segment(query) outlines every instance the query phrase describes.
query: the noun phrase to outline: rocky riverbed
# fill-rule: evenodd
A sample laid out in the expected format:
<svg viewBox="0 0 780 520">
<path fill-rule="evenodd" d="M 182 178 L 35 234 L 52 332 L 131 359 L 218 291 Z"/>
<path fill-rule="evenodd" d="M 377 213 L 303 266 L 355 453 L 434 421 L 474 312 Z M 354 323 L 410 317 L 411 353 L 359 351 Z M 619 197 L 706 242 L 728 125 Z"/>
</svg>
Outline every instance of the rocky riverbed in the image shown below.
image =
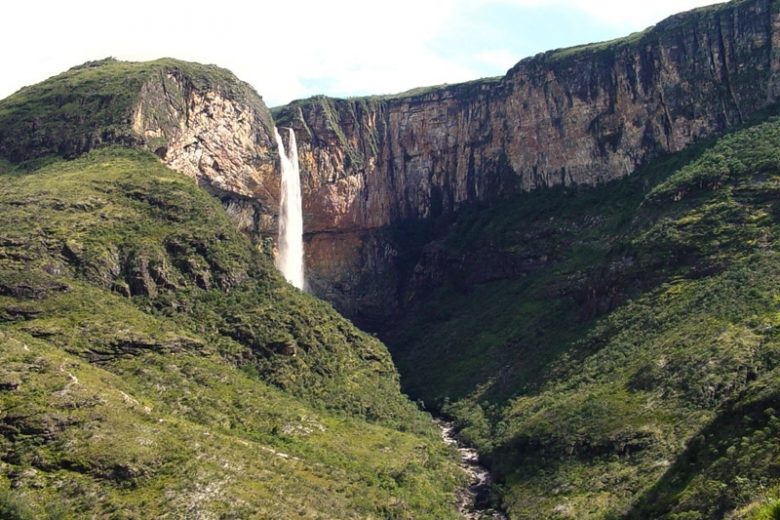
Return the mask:
<svg viewBox="0 0 780 520">
<path fill-rule="evenodd" d="M 445 443 L 456 448 L 460 455 L 462 469 L 468 476 L 469 481 L 468 486 L 460 490 L 457 495 L 458 507 L 464 518 L 470 520 L 508 520 L 506 515 L 502 512 L 492 508 L 489 500 L 490 488 L 493 482 L 493 478 L 489 470 L 480 464 L 478 452 L 474 449 L 464 445 L 455 433 L 454 425 L 443 420 L 436 420 L 436 423 L 441 430 L 442 437 Z"/>
</svg>

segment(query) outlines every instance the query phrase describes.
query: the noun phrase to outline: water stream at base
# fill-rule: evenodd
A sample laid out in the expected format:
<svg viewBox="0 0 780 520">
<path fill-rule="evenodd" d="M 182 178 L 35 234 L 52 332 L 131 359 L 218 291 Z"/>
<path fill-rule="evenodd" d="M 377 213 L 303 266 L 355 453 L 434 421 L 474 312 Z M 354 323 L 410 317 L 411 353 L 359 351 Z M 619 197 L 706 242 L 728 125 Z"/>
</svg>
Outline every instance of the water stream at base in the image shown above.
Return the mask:
<svg viewBox="0 0 780 520">
<path fill-rule="evenodd" d="M 479 463 L 479 454 L 475 449 L 464 446 L 455 433 L 454 425 L 436 418 L 435 423 L 440 428 L 442 437 L 445 443 L 456 448 L 460 455 L 460 466 L 468 476 L 469 482 L 467 487 L 459 490 L 457 494 L 458 509 L 465 519 L 472 520 L 508 520 L 506 515 L 502 512 L 489 507 L 488 498 L 493 479 L 489 471 Z"/>
</svg>

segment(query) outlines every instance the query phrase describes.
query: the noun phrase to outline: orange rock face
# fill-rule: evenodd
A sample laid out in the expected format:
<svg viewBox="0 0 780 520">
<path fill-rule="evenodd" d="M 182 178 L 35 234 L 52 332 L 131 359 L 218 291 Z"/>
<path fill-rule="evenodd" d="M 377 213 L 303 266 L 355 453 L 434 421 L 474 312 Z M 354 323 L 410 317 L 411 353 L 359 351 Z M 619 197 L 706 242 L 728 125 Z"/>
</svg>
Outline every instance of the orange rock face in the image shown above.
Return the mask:
<svg viewBox="0 0 780 520">
<path fill-rule="evenodd" d="M 756 0 L 673 16 L 642 34 L 619 41 L 547 53 L 521 62 L 503 77 L 413 92 L 407 95 L 342 100 L 319 97 L 293 103 L 274 114 L 278 125 L 293 127 L 297 133 L 304 180 L 304 221 L 308 239 L 307 265 L 313 289 L 355 318 L 361 309 L 378 308 L 388 312 L 399 305 L 396 286 L 390 296 L 379 293 L 400 276 L 396 262 L 401 245 L 387 231 L 399 223 L 450 214 L 465 204 L 488 201 L 513 192 L 563 184 L 594 185 L 631 174 L 638 166 L 661 153 L 680 150 L 695 141 L 737 125 L 775 101 L 780 88 L 780 17 L 769 0 Z"/>
<path fill-rule="evenodd" d="M 229 213 L 241 230 L 257 235 L 275 233 L 279 202 L 280 182 L 276 146 L 271 137 L 271 117 L 263 101 L 250 90 L 240 95 L 216 85 L 197 89 L 185 75 L 173 70 L 163 72 L 144 83 L 132 117 L 132 131 L 143 140 L 145 146 L 156 153 L 166 165 L 191 177 L 208 190 L 221 198 Z"/>
<path fill-rule="evenodd" d="M 306 259 L 309 287 L 360 322 L 376 324 L 402 306 L 419 278 L 430 278 L 427 268 L 414 265 L 436 233 L 422 238 L 419 231 L 434 222 L 440 224 L 464 205 L 487 202 L 516 192 L 558 185 L 594 185 L 631 174 L 640 165 L 662 153 L 679 150 L 693 142 L 742 123 L 775 102 L 780 91 L 780 13 L 772 0 L 748 0 L 676 15 L 644 33 L 616 41 L 551 52 L 522 61 L 502 77 L 390 96 L 341 100 L 319 97 L 293 103 L 275 112 L 276 125 L 296 130 L 303 176 Z M 257 239 L 276 236 L 280 182 L 271 115 L 259 96 L 235 78 L 206 82 L 189 79 L 180 66 L 163 67 L 143 84 L 127 130 L 124 119 L 113 122 L 119 134 L 101 133 L 73 141 L 52 132 L 27 140 L 6 138 L 5 157 L 23 159 L 35 147 L 74 155 L 103 144 L 126 143 L 155 151 L 166 164 L 185 173 L 220 198 L 238 227 Z"/>
</svg>

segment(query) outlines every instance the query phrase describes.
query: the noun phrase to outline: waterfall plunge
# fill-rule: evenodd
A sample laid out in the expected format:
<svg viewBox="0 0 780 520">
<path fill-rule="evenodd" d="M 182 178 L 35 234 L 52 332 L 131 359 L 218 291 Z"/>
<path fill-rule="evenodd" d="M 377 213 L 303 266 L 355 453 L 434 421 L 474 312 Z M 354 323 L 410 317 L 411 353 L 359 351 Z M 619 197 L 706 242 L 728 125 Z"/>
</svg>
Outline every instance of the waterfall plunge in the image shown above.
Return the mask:
<svg viewBox="0 0 780 520">
<path fill-rule="evenodd" d="M 279 221 L 279 251 L 276 261 L 276 266 L 290 283 L 300 289 L 304 289 L 303 232 L 302 199 L 301 195 L 299 163 L 296 139 L 293 130 L 289 129 L 289 143 L 290 151 L 288 156 L 285 150 L 284 144 L 278 130 L 275 128 L 275 136 L 279 150 L 281 162 L 281 197 Z"/>
</svg>

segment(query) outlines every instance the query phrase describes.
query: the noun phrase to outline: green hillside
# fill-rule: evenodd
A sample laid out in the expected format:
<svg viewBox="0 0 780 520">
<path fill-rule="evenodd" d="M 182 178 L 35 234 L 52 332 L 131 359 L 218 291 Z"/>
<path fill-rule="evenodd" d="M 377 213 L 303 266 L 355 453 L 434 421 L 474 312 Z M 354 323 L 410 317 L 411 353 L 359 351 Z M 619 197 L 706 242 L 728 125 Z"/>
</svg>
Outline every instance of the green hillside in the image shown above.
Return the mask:
<svg viewBox="0 0 780 520">
<path fill-rule="evenodd" d="M 408 306 L 405 317 L 384 332 L 393 356 L 377 338 L 359 331 L 329 305 L 287 285 L 272 266 L 270 241 L 240 234 L 219 201 L 186 176 L 165 167 L 154 153 L 187 121 L 186 96 L 208 91 L 241 103 L 239 112 L 252 111 L 252 153 L 228 158 L 272 166 L 271 114 L 253 90 L 223 69 L 165 59 L 149 63 L 103 61 L 84 64 L 0 102 L 0 519 L 79 518 L 458 519 L 454 496 L 464 482 L 455 451 L 445 445 L 431 421 L 400 390 L 456 421 L 463 437 L 475 445 L 498 479 L 491 499 L 502 504 L 512 519 L 779 520 L 780 506 L 780 117 L 769 114 L 731 133 L 654 161 L 625 179 L 593 188 L 558 188 L 517 195 L 436 220 L 405 222 L 385 231 L 397 241 L 400 268 L 414 273 L 399 290 Z M 133 130 L 134 109 L 148 84 L 150 132 L 142 137 Z M 265 203 L 234 195 L 260 218 Z M 210 131 L 210 144 L 220 148 L 224 135 Z M 215 129 L 226 119 L 203 117 Z"/>
<path fill-rule="evenodd" d="M 670 519 L 777 518 L 780 510 L 779 362 L 780 290 L 780 119 L 770 119 L 652 163 L 629 178 L 590 190 L 560 189 L 524 194 L 490 208 L 473 208 L 460 215 L 441 244 L 451 267 L 445 283 L 417 305 L 388 338 L 408 392 L 454 417 L 504 481 L 499 493 L 513 518 L 666 518 Z"/>
<path fill-rule="evenodd" d="M 249 85 L 239 80 L 229 71 L 213 65 L 204 65 L 167 58 L 149 62 L 127 62 L 108 58 L 82 64 L 40 83 L 23 88 L 11 96 L 0 101 L 0 158 L 14 162 L 34 160 L 51 155 L 73 158 L 94 148 L 115 144 L 140 147 L 145 146 L 152 150 L 155 143 L 145 143 L 132 130 L 133 111 L 141 96 L 144 85 L 154 77 L 167 87 L 165 91 L 166 102 L 185 110 L 186 102 L 182 88 L 173 84 L 171 78 L 180 78 L 186 89 L 200 91 L 214 89 L 242 102 L 264 116 L 262 123 L 267 132 L 273 127 L 273 122 L 260 97 Z M 160 112 L 152 115 L 162 124 L 171 124 L 170 117 L 160 102 Z"/>
<path fill-rule="evenodd" d="M 53 159 L 40 166 L 3 167 L 0 195 L 0 518 L 155 518 L 165 516 L 186 518 L 454 518 L 453 492 L 460 479 L 449 450 L 443 446 L 430 421 L 399 392 L 396 373 L 384 345 L 354 328 L 327 305 L 281 282 L 267 256 L 236 231 L 219 204 L 189 179 L 164 167 L 151 153 L 109 147 L 72 161 Z"/>
</svg>

